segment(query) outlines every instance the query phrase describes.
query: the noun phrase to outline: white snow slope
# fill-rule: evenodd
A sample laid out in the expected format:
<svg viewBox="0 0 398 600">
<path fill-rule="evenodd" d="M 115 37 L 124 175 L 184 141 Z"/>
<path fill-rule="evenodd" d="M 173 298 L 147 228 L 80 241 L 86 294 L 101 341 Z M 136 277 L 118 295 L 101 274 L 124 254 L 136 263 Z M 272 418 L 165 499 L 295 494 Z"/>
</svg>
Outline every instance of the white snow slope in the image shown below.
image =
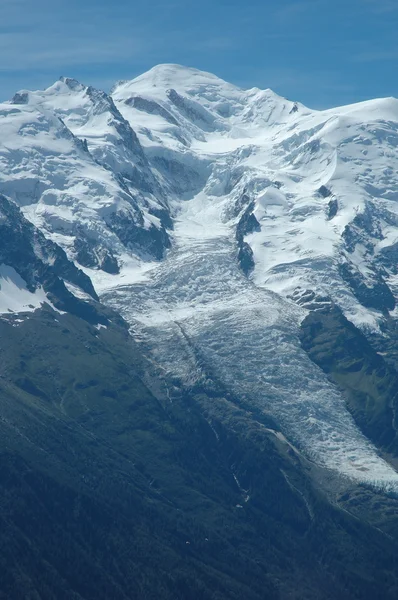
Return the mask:
<svg viewBox="0 0 398 600">
<path fill-rule="evenodd" d="M 242 90 L 210 74 L 174 65 L 161 65 L 134 80 L 116 84 L 110 98 L 71 80 L 63 79 L 44 92 L 22 92 L 0 110 L 0 190 L 23 206 L 25 214 L 72 255 L 75 228 L 81 222 L 116 256 L 122 271 L 114 275 L 86 268 L 103 300 L 119 309 L 162 368 L 189 383 L 201 376 L 196 355 L 203 355 L 221 382 L 275 418 L 285 434 L 316 462 L 351 478 L 398 489 L 398 474 L 383 460 L 351 419 L 341 395 L 301 349 L 298 337 L 300 323 L 309 311 L 304 301 L 306 289 L 335 301 L 351 321 L 366 332 L 378 331 L 387 309 L 393 317 L 398 281 L 394 253 L 398 238 L 398 101 L 391 97 L 325 111 L 314 111 L 275 95 L 271 90 Z M 103 217 L 117 205 L 131 205 L 132 190 L 139 190 L 135 199 L 144 218 L 141 227 L 160 227 L 155 210 L 166 211 L 171 245 L 163 261 L 145 262 L 133 248 L 115 238 Z M 238 267 L 236 228 L 245 210 L 253 214 L 258 224 L 243 236 L 253 253 L 254 268 L 247 278 Z M 120 138 L 120 122 L 137 136 L 127 150 L 125 137 Z M 365 302 L 351 282 L 358 281 L 374 300 Z M 388 300 L 374 299 L 371 293 L 380 286 L 389 292 Z M 130 183 L 135 166 L 141 175 L 140 185 Z M 103 110 L 92 109 L 92 98 L 101 99 Z M 85 149 L 79 140 L 88 140 Z"/>
<path fill-rule="evenodd" d="M 26 287 L 26 283 L 15 270 L 15 269 L 7 265 L 1 264 L 0 267 L 0 314 L 19 313 L 31 312 L 46 303 L 50 304 L 44 291 L 40 288 L 34 292 L 30 292 Z"/>
</svg>

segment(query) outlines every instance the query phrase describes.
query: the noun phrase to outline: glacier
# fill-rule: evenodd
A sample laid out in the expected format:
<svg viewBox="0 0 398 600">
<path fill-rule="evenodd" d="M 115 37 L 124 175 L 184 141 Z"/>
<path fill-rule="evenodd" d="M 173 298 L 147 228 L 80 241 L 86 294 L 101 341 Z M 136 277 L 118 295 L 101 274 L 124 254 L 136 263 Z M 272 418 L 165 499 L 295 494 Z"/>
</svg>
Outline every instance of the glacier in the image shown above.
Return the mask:
<svg viewBox="0 0 398 600">
<path fill-rule="evenodd" d="M 101 296 L 105 302 L 118 310 L 131 325 L 132 334 L 138 338 L 154 362 L 163 368 L 165 376 L 179 379 L 188 386 L 200 381 L 202 374 L 196 359 L 204 357 L 205 367 L 242 401 L 263 411 L 277 422 L 283 434 L 315 463 L 334 470 L 345 476 L 389 490 L 398 490 L 398 473 L 378 456 L 375 448 L 361 433 L 348 412 L 342 396 L 301 348 L 298 336 L 299 324 L 307 312 L 273 292 L 249 283 L 237 266 L 235 245 L 231 242 L 232 233 L 221 222 L 218 229 L 215 213 L 216 199 L 207 199 L 209 211 L 206 215 L 204 198 L 200 195 L 184 205 L 175 228 L 173 249 L 164 261 L 147 272 L 145 281 L 103 289 Z"/>
</svg>

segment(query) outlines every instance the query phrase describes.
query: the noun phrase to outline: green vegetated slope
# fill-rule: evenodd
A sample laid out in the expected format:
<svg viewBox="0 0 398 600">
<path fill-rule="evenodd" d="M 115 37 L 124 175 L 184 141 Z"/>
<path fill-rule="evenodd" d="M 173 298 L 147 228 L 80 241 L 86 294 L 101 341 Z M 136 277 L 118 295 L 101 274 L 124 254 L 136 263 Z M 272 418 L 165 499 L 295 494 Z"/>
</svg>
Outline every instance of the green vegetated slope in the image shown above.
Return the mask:
<svg viewBox="0 0 398 600">
<path fill-rule="evenodd" d="M 331 307 L 324 310 L 311 312 L 302 323 L 301 334 L 302 345 L 313 361 L 321 367 L 333 382 L 346 392 L 347 404 L 354 417 L 365 433 L 379 448 L 389 452 L 396 456 L 398 452 L 396 412 L 398 401 L 398 375 L 394 367 L 387 362 L 385 357 L 375 349 L 367 339 L 352 323 L 348 321 L 337 307 Z"/>
<path fill-rule="evenodd" d="M 163 393 L 162 384 L 153 377 L 143 355 L 122 327 L 113 325 L 101 330 L 78 318 L 44 308 L 20 323 L 12 316 L 0 321 L 0 599 L 93 599 L 247 600 L 270 599 L 357 599 L 395 598 L 398 592 L 397 501 L 364 489 L 345 487 L 345 494 L 332 500 L 319 489 L 322 476 L 256 414 L 248 412 L 213 386 L 211 395 L 206 389 L 182 390 L 175 386 L 170 394 Z"/>
</svg>

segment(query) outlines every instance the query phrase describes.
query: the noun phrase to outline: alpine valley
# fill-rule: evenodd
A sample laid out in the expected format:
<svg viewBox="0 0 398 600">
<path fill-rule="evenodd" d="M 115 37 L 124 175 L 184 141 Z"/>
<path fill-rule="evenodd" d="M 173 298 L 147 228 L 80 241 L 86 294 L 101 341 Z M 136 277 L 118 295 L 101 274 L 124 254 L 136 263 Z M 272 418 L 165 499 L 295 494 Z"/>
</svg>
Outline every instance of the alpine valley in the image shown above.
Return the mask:
<svg viewBox="0 0 398 600">
<path fill-rule="evenodd" d="M 384 98 L 319 112 L 262 89 L 241 90 L 211 74 L 176 65 L 159 65 L 136 79 L 117 83 L 109 94 L 64 77 L 44 91 L 20 91 L 0 108 L 0 599 L 9 600 L 393 600 L 398 593 L 398 99 Z"/>
</svg>

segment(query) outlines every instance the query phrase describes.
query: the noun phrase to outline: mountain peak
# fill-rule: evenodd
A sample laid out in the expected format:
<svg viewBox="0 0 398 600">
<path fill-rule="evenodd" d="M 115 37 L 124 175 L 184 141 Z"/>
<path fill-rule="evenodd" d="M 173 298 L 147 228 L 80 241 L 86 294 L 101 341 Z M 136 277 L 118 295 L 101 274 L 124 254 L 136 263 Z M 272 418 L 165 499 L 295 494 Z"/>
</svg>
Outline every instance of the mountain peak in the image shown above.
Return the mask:
<svg viewBox="0 0 398 600">
<path fill-rule="evenodd" d="M 213 74 L 190 67 L 174 64 L 160 64 L 155 66 L 148 71 L 129 81 L 118 82 L 112 91 L 127 90 L 132 87 L 137 90 L 142 89 L 154 91 L 154 87 L 163 90 L 168 88 L 185 89 L 196 89 L 208 86 L 219 86 L 236 89 L 236 87 Z"/>
<path fill-rule="evenodd" d="M 71 90 L 76 91 L 80 91 L 86 88 L 86 87 L 77 80 L 76 79 L 63 76 L 59 77 L 59 81 L 63 83 Z"/>
</svg>

